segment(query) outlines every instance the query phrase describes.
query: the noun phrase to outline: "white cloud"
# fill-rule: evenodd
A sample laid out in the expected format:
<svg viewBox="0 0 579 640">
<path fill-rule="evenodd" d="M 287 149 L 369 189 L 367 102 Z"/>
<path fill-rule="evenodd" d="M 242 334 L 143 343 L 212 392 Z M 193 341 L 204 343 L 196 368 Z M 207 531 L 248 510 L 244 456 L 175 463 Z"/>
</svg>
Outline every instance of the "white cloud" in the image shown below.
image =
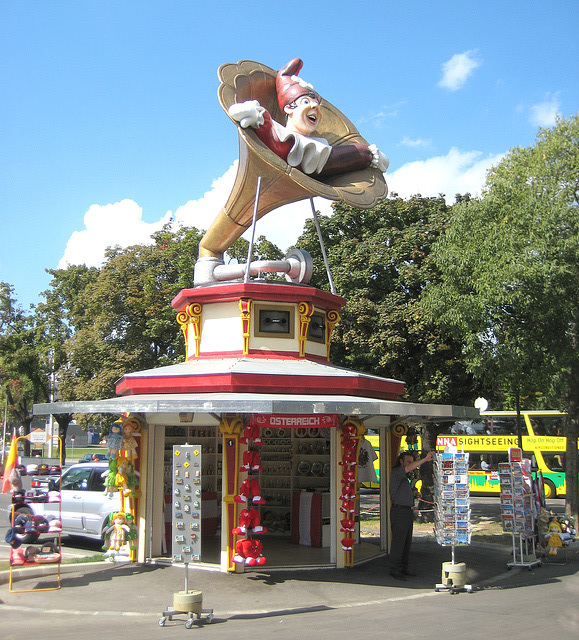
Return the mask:
<svg viewBox="0 0 579 640">
<path fill-rule="evenodd" d="M 460 54 L 456 54 L 449 60 L 442 64 L 443 75 L 438 84 L 440 87 L 455 91 L 461 88 L 472 74 L 474 70 L 482 64 L 482 60 L 476 58 L 476 50 L 470 50 Z"/>
<path fill-rule="evenodd" d="M 105 205 L 92 205 L 84 216 L 85 230 L 74 232 L 69 239 L 65 252 L 58 266 L 65 269 L 68 264 L 85 264 L 89 266 L 101 266 L 106 247 L 117 245 L 125 247 L 135 244 L 151 242 L 150 236 L 173 218 L 175 226 L 193 226 L 199 229 L 207 229 L 225 203 L 231 191 L 237 170 L 237 160 L 222 176 L 214 180 L 209 191 L 199 199 L 190 201 L 178 208 L 174 215 L 169 210 L 158 222 L 147 223 L 142 220 L 142 208 L 132 200 L 126 199 L 117 203 Z M 403 197 L 409 197 L 419 193 L 425 197 L 446 194 L 447 202 L 452 203 L 456 193 L 476 195 L 481 191 L 487 170 L 501 159 L 501 155 L 482 157 L 482 153 L 477 151 L 462 152 L 453 147 L 447 155 L 409 163 L 386 176 L 390 192 Z M 303 230 L 305 220 L 312 217 L 310 202 L 305 200 L 282 207 L 269 213 L 257 222 L 256 237 L 264 235 L 284 251 L 293 245 Z M 331 201 L 315 197 L 314 203 L 317 210 L 323 215 L 332 215 Z M 247 230 L 244 236 L 249 240 L 251 230 Z"/>
<path fill-rule="evenodd" d="M 539 127 L 550 127 L 556 124 L 556 117 L 560 114 L 559 110 L 560 106 L 560 101 L 557 93 L 553 96 L 547 94 L 544 101 L 531 106 L 530 110 L 529 119 L 532 125 Z"/>
<path fill-rule="evenodd" d="M 416 147 L 425 147 L 430 146 L 432 140 L 428 139 L 422 139 L 420 138 L 416 139 L 412 139 L 406 136 L 405 136 L 400 143 L 401 146 Z"/>
<path fill-rule="evenodd" d="M 92 204 L 85 214 L 84 219 L 85 230 L 75 231 L 69 239 L 63 256 L 57 267 L 64 269 L 69 265 L 82 264 L 89 266 L 100 266 L 103 261 L 106 248 L 118 245 L 122 247 L 138 244 L 151 242 L 150 236 L 170 220 L 171 216 L 169 211 L 160 221 L 153 223 L 147 223 L 142 220 L 142 209 L 137 203 L 130 199 L 125 199 L 120 202 L 104 205 Z"/>
<path fill-rule="evenodd" d="M 392 173 L 386 175 L 390 193 L 396 193 L 400 196 L 406 198 L 416 194 L 420 194 L 425 197 L 437 196 L 441 193 L 445 195 L 447 203 L 452 204 L 456 193 L 464 194 L 468 192 L 473 196 L 480 193 L 485 180 L 487 170 L 493 165 L 500 161 L 502 154 L 484 157 L 481 151 L 469 151 L 463 152 L 453 147 L 447 155 L 430 158 L 426 160 L 407 163 Z"/>
</svg>

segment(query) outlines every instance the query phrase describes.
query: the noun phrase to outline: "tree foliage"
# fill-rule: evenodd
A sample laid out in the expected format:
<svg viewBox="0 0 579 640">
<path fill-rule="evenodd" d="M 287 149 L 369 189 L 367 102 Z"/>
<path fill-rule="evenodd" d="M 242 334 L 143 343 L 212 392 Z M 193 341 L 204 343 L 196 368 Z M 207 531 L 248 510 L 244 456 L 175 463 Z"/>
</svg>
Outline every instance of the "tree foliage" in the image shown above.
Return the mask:
<svg viewBox="0 0 579 640">
<path fill-rule="evenodd" d="M 31 314 L 27 314 L 15 300 L 13 288 L 3 281 L 0 285 L 0 380 L 10 413 L 24 429 L 24 435 L 29 434 L 33 416 L 33 404 L 48 399 L 48 378 L 45 366 L 36 344 L 33 318 Z M 24 445 L 25 453 L 28 454 L 29 446 L 27 440 Z"/>
<path fill-rule="evenodd" d="M 426 284 L 438 278 L 432 255 L 432 245 L 449 223 L 451 214 L 443 198 L 424 198 L 416 196 L 407 200 L 394 196 L 365 211 L 341 204 L 334 205 L 334 216 L 328 217 L 320 216 L 320 224 L 337 293 L 345 297 L 347 302 L 332 338 L 332 359 L 334 363 L 373 374 L 400 379 L 406 383 L 405 399 L 426 402 L 472 403 L 476 395 L 472 380 L 466 373 L 460 346 L 428 319 L 420 302 L 420 296 Z M 313 219 L 307 223 L 306 229 L 296 245 L 312 253 L 315 265 L 314 285 L 324 289 L 329 287 Z"/>
<path fill-rule="evenodd" d="M 443 279 L 431 285 L 424 299 L 433 319 L 463 342 L 471 371 L 484 381 L 487 388 L 499 387 L 512 396 L 518 394 L 532 398 L 541 393 L 568 413 L 567 494 L 574 502 L 573 513 L 577 514 L 577 435 L 579 420 L 579 354 L 577 348 L 579 269 L 579 118 L 573 117 L 548 130 L 541 130 L 533 147 L 512 149 L 500 163 L 489 172 L 482 197 L 456 206 L 451 226 L 435 247 L 436 262 Z"/>
</svg>

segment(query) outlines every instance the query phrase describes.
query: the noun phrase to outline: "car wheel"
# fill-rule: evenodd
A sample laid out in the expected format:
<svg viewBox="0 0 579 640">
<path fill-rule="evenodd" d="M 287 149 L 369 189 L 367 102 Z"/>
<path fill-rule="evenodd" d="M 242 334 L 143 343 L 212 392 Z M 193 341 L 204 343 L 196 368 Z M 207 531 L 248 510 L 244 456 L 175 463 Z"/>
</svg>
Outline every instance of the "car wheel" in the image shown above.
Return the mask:
<svg viewBox="0 0 579 640">
<path fill-rule="evenodd" d="M 38 540 L 40 533 L 29 533 L 27 534 L 16 534 L 23 544 L 34 544 Z M 18 515 L 32 516 L 33 514 L 32 510 L 28 507 L 20 507 L 14 511 L 14 518 Z"/>
</svg>

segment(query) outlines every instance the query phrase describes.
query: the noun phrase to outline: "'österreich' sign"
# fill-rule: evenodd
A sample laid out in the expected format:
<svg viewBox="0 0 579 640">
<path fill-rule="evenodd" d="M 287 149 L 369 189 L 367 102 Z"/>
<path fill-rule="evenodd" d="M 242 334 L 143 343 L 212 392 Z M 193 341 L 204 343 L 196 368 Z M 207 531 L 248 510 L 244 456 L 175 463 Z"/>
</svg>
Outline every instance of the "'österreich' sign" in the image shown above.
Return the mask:
<svg viewBox="0 0 579 640">
<path fill-rule="evenodd" d="M 337 427 L 339 423 L 338 414 L 332 414 L 297 415 L 285 414 L 274 414 L 258 415 L 254 414 L 251 418 L 251 424 L 264 428 L 266 427 L 273 428 L 322 428 Z"/>
</svg>

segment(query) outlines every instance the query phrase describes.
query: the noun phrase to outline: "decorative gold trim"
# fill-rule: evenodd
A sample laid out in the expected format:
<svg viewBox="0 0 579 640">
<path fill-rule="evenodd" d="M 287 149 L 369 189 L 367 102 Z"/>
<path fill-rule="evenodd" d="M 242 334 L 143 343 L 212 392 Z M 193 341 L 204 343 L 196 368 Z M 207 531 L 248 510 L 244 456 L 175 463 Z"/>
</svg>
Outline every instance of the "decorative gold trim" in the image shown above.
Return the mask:
<svg viewBox="0 0 579 640">
<path fill-rule="evenodd" d="M 307 302 L 300 302 L 297 308 L 298 312 L 299 328 L 298 338 L 299 342 L 299 356 L 304 358 L 305 352 L 305 344 L 307 336 L 308 327 L 314 310 L 314 305 Z"/>
<path fill-rule="evenodd" d="M 331 336 L 333 332 L 335 326 L 340 318 L 339 312 L 335 310 L 329 310 L 326 314 L 326 339 L 327 359 L 329 362 L 330 358 L 330 348 Z"/>
<path fill-rule="evenodd" d="M 239 308 L 241 312 L 243 345 L 243 354 L 248 356 L 249 350 L 250 324 L 253 300 L 243 298 L 239 300 Z"/>
</svg>

